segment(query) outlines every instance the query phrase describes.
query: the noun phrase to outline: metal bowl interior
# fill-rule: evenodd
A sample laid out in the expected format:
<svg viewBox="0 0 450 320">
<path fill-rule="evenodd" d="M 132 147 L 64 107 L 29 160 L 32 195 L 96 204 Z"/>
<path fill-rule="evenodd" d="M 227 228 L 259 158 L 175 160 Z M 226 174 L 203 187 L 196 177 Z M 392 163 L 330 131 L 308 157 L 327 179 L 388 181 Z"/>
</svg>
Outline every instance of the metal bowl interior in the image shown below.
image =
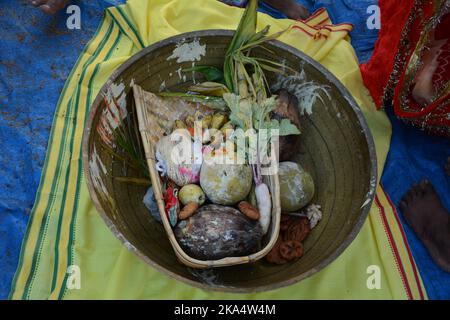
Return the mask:
<svg viewBox="0 0 450 320">
<path fill-rule="evenodd" d="M 266 45 L 274 54 L 262 49 L 255 50 L 254 54 L 283 63 L 288 67 L 298 71 L 301 66 L 309 79 L 328 86 L 329 97 L 323 94 L 323 102 L 318 100 L 313 107 L 313 114 L 301 116 L 302 142 L 295 159 L 313 176 L 316 186 L 316 192 L 313 202 L 322 206 L 324 217 L 305 242 L 305 255 L 295 262 L 279 266 L 270 264 L 263 260 L 256 263 L 230 267 L 218 268 L 206 272 L 189 269 L 178 262 L 161 224 L 155 221 L 141 202 L 147 187 L 118 182 L 113 176 L 127 176 L 136 177 L 137 173 L 119 161 L 114 160 L 109 153 L 103 150 L 97 130 L 100 115 L 105 107 L 102 95 L 111 83 L 124 83 L 128 101 L 133 97 L 129 86 L 132 81 L 148 91 L 159 92 L 163 84 L 168 90 L 176 91 L 192 82 L 193 73 L 185 73 L 186 79 L 179 75 L 179 69 L 191 67 L 191 62 L 178 63 L 174 60 L 166 60 L 172 53 L 177 43 L 197 39 L 206 46 L 206 54 L 197 65 L 207 65 L 222 66 L 225 52 L 233 33 L 225 30 L 207 30 L 184 34 L 164 40 L 146 48 L 135 55 L 114 72 L 93 103 L 83 139 L 83 157 L 85 174 L 90 194 L 97 209 L 113 233 L 130 249 L 146 262 L 160 271 L 186 283 L 205 289 L 238 292 L 253 292 L 271 290 L 297 282 L 319 271 L 339 256 L 357 235 L 367 216 L 376 187 L 376 158 L 373 140 L 367 125 L 359 108 L 349 93 L 339 81 L 318 63 L 296 49 L 277 41 L 270 42 Z M 94 169 L 91 164 L 94 154 L 104 163 L 106 173 Z M 271 85 L 277 80 L 277 75 L 269 73 L 268 80 Z"/>
</svg>

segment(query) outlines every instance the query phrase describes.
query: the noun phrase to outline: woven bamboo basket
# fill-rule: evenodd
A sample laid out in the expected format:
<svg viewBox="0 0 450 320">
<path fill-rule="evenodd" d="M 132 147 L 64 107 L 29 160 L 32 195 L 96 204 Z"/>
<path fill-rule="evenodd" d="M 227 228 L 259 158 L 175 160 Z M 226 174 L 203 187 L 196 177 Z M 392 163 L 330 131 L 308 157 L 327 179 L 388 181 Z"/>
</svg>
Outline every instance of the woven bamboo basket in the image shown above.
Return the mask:
<svg viewBox="0 0 450 320">
<path fill-rule="evenodd" d="M 144 91 L 139 85 L 134 84 L 132 87 L 139 124 L 139 130 L 141 134 L 144 149 L 154 194 L 156 200 L 163 225 L 174 251 L 180 262 L 189 267 L 194 268 L 202 268 L 223 267 L 254 262 L 264 257 L 271 249 L 278 238 L 281 210 L 280 204 L 278 175 L 264 176 L 264 181 L 268 186 L 271 193 L 272 202 L 271 219 L 271 225 L 265 238 L 265 244 L 262 249 L 255 253 L 247 256 L 233 257 L 228 257 L 217 260 L 200 260 L 190 257 L 180 246 L 176 239 L 169 221 L 165 213 L 165 205 L 159 175 L 156 169 L 155 152 L 155 148 L 158 141 L 168 129 L 170 130 L 177 119 L 182 119 L 189 115 L 194 115 L 196 108 L 190 108 L 186 105 L 182 105 L 175 110 L 164 110 L 165 116 L 163 122 L 159 116 L 161 111 L 155 112 L 154 108 L 146 97 L 153 94 Z"/>
<path fill-rule="evenodd" d="M 126 184 L 118 180 L 116 176 L 136 177 L 139 173 L 114 157 L 103 145 L 99 129 L 103 114 L 108 110 L 103 98 L 113 85 L 123 84 L 122 92 L 128 104 L 133 103 L 133 83 L 149 92 L 159 92 L 162 82 L 169 91 L 184 91 L 193 82 L 192 73 L 186 73 L 186 78 L 178 77 L 177 70 L 192 67 L 192 62 L 178 63 L 168 58 L 180 42 L 197 40 L 206 46 L 206 53 L 197 64 L 222 67 L 225 53 L 234 32 L 223 30 L 206 30 L 184 34 L 164 40 L 144 49 L 128 60 L 114 72 L 100 91 L 92 106 L 83 137 L 83 159 L 85 176 L 90 195 L 97 210 L 114 235 L 130 250 L 148 264 L 161 272 L 178 280 L 203 289 L 236 292 L 254 292 L 272 290 L 298 282 L 326 267 L 344 251 L 357 235 L 367 216 L 375 192 L 377 177 L 376 155 L 372 137 L 359 107 L 344 86 L 329 72 L 318 63 L 296 49 L 277 41 L 271 41 L 265 45 L 274 53 L 256 48 L 253 53 L 264 58 L 284 63 L 288 67 L 296 69 L 302 66 L 306 75 L 311 79 L 330 88 L 329 93 L 332 103 L 323 103 L 319 101 L 314 105 L 312 114 L 301 116 L 302 140 L 294 160 L 299 162 L 313 177 L 316 187 L 316 192 L 312 202 L 322 205 L 323 218 L 304 243 L 304 255 L 294 262 L 282 265 L 274 265 L 256 257 L 246 257 L 244 262 L 251 261 L 255 262 L 210 269 L 196 269 L 178 261 L 193 262 L 179 250 L 173 251 L 174 239 L 167 236 L 167 221 L 162 225 L 153 218 L 141 202 L 149 185 Z M 277 81 L 277 75 L 268 73 L 268 81 L 271 85 Z M 152 161 L 152 155 L 148 153 L 147 158 Z M 275 220 L 273 228 L 279 223 Z M 197 81 L 201 80 L 197 74 Z"/>
</svg>

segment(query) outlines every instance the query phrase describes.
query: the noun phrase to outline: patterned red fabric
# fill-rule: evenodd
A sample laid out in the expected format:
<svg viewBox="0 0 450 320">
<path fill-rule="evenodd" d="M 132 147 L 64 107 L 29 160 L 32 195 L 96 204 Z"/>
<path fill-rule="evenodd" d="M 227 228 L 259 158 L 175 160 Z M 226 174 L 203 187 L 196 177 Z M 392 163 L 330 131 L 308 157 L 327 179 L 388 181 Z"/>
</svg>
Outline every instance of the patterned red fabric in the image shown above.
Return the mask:
<svg viewBox="0 0 450 320">
<path fill-rule="evenodd" d="M 365 64 L 360 66 L 365 84 L 379 109 L 385 104 L 393 104 L 395 114 L 402 119 L 429 132 L 450 137 L 450 95 L 445 96 L 426 106 L 420 105 L 411 97 L 412 86 L 403 91 L 406 67 L 405 61 L 409 60 L 419 40 L 425 25 L 433 15 L 433 8 L 436 3 L 431 0 L 379 0 L 381 20 L 381 28 L 372 58 Z M 440 65 L 438 69 L 433 75 L 433 83 L 435 87 L 440 87 L 449 81 L 450 68 L 448 67 L 449 55 L 449 42 L 442 49 L 437 59 Z M 450 24 L 448 13 L 442 20 L 435 33 L 435 37 L 448 38 L 448 32 Z M 408 99 L 401 99 L 405 94 Z"/>
<path fill-rule="evenodd" d="M 381 24 L 381 29 L 371 59 L 365 64 L 361 65 L 361 70 L 365 85 L 369 90 L 378 108 L 382 107 L 382 99 L 384 94 L 384 90 L 388 82 L 391 73 L 392 73 L 395 56 L 397 53 L 402 31 L 407 21 L 413 6 L 415 0 L 379 0 Z"/>
</svg>

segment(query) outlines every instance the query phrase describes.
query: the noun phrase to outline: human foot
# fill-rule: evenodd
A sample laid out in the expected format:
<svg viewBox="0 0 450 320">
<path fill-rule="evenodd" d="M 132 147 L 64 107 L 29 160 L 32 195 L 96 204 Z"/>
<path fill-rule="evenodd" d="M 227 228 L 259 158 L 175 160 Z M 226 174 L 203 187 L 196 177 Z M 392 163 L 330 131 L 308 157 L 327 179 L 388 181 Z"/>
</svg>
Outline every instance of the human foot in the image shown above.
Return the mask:
<svg viewBox="0 0 450 320">
<path fill-rule="evenodd" d="M 430 182 L 425 180 L 417 184 L 413 185 L 406 193 L 403 197 L 400 203 L 400 208 L 407 222 L 425 246 L 436 264 L 446 272 L 450 272 L 450 215 L 443 205 L 439 197 Z"/>
<path fill-rule="evenodd" d="M 44 12 L 48 14 L 54 14 L 65 7 L 69 1 L 67 0 L 32 0 L 31 3 L 34 6 L 39 8 Z"/>
<path fill-rule="evenodd" d="M 310 14 L 306 8 L 295 1 L 293 0 L 263 0 L 263 2 L 280 11 L 289 18 L 295 20 L 303 20 L 309 17 L 311 15 Z"/>
</svg>

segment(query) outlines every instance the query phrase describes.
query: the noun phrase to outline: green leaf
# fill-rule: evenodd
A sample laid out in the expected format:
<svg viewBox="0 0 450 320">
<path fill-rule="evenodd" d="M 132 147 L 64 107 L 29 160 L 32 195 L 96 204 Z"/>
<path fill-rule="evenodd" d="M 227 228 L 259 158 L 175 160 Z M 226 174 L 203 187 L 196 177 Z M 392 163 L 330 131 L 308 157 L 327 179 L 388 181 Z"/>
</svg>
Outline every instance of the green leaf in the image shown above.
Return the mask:
<svg viewBox="0 0 450 320">
<path fill-rule="evenodd" d="M 286 119 L 282 119 L 279 126 L 279 135 L 281 136 L 292 135 L 296 135 L 300 134 L 300 132 L 297 126 L 290 121 L 289 119 L 285 118 Z"/>
<path fill-rule="evenodd" d="M 241 19 L 238 27 L 227 50 L 225 55 L 224 68 L 224 77 L 225 83 L 231 92 L 237 93 L 236 85 L 234 80 L 236 75 L 234 63 L 234 58 L 233 56 L 237 49 L 238 50 L 250 40 L 256 34 L 257 12 L 257 0 L 250 0 L 247 4 L 247 6 Z"/>
<path fill-rule="evenodd" d="M 249 0 L 249 1 L 235 33 L 226 53 L 226 57 L 230 55 L 236 50 L 240 48 L 250 39 L 254 36 L 256 32 L 257 16 L 257 6 L 258 0 Z"/>
<path fill-rule="evenodd" d="M 265 28 L 258 32 L 253 35 L 248 41 L 248 43 L 252 43 L 260 40 L 264 38 L 268 33 L 270 29 L 270 25 L 267 25 Z"/>
<path fill-rule="evenodd" d="M 202 82 L 204 83 L 195 84 L 191 86 L 190 86 L 188 90 L 205 96 L 209 96 L 222 97 L 223 95 L 224 94 L 229 92 L 228 88 L 223 84 L 222 83 L 212 82 Z"/>
<path fill-rule="evenodd" d="M 229 117 L 231 122 L 245 131 L 252 128 L 252 104 L 250 100 L 246 99 L 241 99 L 241 97 L 232 93 L 223 94 L 223 98 L 230 110 L 230 114 Z"/>
<path fill-rule="evenodd" d="M 225 82 L 224 75 L 223 71 L 215 67 L 211 66 L 197 66 L 189 68 L 183 69 L 181 70 L 184 72 L 194 72 L 192 71 L 198 72 L 204 75 L 206 80 L 212 82 L 218 82 L 224 84 Z"/>
<path fill-rule="evenodd" d="M 274 110 L 276 107 L 276 103 L 275 96 L 272 96 L 272 97 L 264 99 L 261 104 L 254 104 L 253 108 L 254 120 L 253 125 L 256 130 L 263 128 L 265 122 L 268 120 L 270 112 Z"/>
<path fill-rule="evenodd" d="M 279 133 L 279 136 L 296 135 L 301 133 L 300 132 L 296 126 L 288 119 L 282 119 L 281 121 L 275 120 L 277 119 L 273 119 L 270 121 L 264 122 L 261 127 L 261 129 L 274 130 L 279 130 L 278 135 Z"/>
</svg>

